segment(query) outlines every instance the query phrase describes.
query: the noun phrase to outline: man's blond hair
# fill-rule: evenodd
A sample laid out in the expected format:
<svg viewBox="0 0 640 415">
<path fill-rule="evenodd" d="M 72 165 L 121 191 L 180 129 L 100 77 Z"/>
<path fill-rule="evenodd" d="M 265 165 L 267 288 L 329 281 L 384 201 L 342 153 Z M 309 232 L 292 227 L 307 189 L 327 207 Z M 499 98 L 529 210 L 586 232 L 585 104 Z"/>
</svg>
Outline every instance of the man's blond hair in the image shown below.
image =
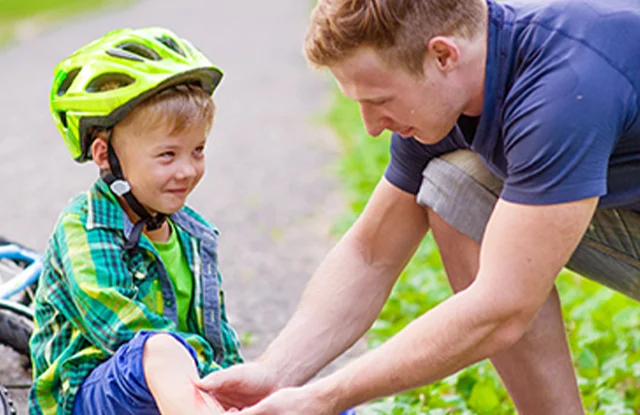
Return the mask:
<svg viewBox="0 0 640 415">
<path fill-rule="evenodd" d="M 371 47 L 378 52 L 384 61 L 392 67 L 400 67 L 415 75 L 421 75 L 423 71 L 423 62 L 429 40 L 438 35 L 456 35 L 471 39 L 484 27 L 486 21 L 484 0 L 319 0 L 313 11 L 304 46 L 305 54 L 309 62 L 317 66 L 330 66 L 349 57 L 360 47 Z"/>
</svg>

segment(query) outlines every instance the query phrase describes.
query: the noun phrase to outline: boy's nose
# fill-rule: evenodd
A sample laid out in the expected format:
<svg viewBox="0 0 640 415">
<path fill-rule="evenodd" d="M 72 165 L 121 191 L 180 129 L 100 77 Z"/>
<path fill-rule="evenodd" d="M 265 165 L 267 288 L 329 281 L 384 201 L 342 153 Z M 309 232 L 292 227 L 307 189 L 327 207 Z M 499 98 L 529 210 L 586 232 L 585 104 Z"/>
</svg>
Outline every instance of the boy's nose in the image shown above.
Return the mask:
<svg viewBox="0 0 640 415">
<path fill-rule="evenodd" d="M 184 163 L 179 170 L 177 174 L 178 178 L 191 178 L 196 176 L 198 171 L 198 169 L 190 163 Z"/>
</svg>

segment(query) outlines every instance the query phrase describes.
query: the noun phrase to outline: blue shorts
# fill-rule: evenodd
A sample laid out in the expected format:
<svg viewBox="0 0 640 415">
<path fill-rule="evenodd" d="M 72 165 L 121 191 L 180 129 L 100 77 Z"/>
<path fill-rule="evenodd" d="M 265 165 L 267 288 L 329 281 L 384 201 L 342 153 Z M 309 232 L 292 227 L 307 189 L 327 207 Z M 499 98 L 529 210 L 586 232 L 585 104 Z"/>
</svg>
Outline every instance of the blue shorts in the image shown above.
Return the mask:
<svg viewBox="0 0 640 415">
<path fill-rule="evenodd" d="M 166 332 L 153 332 L 143 331 L 137 333 L 133 339 L 121 346 L 113 356 L 95 368 L 84 381 L 76 396 L 72 415 L 161 415 L 146 382 L 143 367 L 143 353 L 145 342 L 153 335 Z M 180 337 L 171 333 L 165 333 L 171 335 L 182 344 L 189 352 L 197 366 L 197 356 L 195 350 Z M 354 415 L 355 411 L 352 409 L 345 411 L 340 415 Z"/>
<path fill-rule="evenodd" d="M 72 415 L 114 415 L 161 415 L 150 392 L 145 379 L 143 367 L 143 353 L 145 342 L 153 335 L 162 333 L 171 335 L 187 349 L 197 364 L 197 356 L 195 350 L 179 336 L 170 333 L 141 331 L 137 333 L 133 339 L 121 346 L 113 356 L 95 368 L 84 381 L 76 396 Z"/>
</svg>

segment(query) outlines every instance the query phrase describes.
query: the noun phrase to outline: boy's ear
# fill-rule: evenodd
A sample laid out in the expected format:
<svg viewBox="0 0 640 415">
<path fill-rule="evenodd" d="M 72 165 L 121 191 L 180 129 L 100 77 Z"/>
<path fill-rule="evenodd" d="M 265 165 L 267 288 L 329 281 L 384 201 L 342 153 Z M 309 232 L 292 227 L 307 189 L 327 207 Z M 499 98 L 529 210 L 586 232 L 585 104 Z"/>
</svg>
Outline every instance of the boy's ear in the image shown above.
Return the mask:
<svg viewBox="0 0 640 415">
<path fill-rule="evenodd" d="M 102 170 L 109 170 L 108 153 L 108 147 L 106 137 L 104 137 L 99 133 L 94 140 L 91 146 L 91 150 L 92 158 L 95 164 Z"/>
</svg>

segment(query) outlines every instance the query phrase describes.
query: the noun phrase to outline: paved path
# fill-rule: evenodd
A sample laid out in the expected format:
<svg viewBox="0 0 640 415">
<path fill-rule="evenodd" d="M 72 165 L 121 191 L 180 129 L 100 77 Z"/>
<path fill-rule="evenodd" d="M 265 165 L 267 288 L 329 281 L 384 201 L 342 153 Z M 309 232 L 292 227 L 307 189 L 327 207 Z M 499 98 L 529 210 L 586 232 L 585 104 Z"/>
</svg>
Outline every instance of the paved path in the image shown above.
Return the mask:
<svg viewBox="0 0 640 415">
<path fill-rule="evenodd" d="M 308 1 L 278 0 L 252 2 L 197 0 L 149 0 L 138 2 L 121 10 L 109 10 L 75 19 L 75 23 L 59 25 L 0 53 L 0 91 L 3 129 L 0 133 L 0 172 L 2 195 L 0 209 L 0 233 L 37 249 L 43 249 L 58 213 L 71 195 L 89 186 L 98 173 L 93 165 L 79 166 L 71 161 L 49 115 L 48 96 L 52 72 L 56 62 L 76 48 L 114 28 L 163 25 L 191 40 L 225 71 L 226 75 L 216 97 L 218 112 L 208 151 L 208 172 L 189 202 L 222 230 L 220 254 L 231 320 L 240 332 L 252 333 L 256 342 L 244 349 L 247 357 L 255 357 L 279 331 L 293 311 L 307 279 L 335 241 L 328 231 L 343 207 L 337 182 L 330 170 L 337 154 L 337 147 L 331 132 L 314 120 L 328 104 L 330 87 L 326 78 L 308 69 L 300 52 L 309 9 Z M 15 377 L 20 371 L 5 365 L 0 357 L 0 381 Z M 0 354 L 6 361 L 15 357 L 5 351 Z M 22 399 L 23 393 L 12 391 Z"/>
</svg>

